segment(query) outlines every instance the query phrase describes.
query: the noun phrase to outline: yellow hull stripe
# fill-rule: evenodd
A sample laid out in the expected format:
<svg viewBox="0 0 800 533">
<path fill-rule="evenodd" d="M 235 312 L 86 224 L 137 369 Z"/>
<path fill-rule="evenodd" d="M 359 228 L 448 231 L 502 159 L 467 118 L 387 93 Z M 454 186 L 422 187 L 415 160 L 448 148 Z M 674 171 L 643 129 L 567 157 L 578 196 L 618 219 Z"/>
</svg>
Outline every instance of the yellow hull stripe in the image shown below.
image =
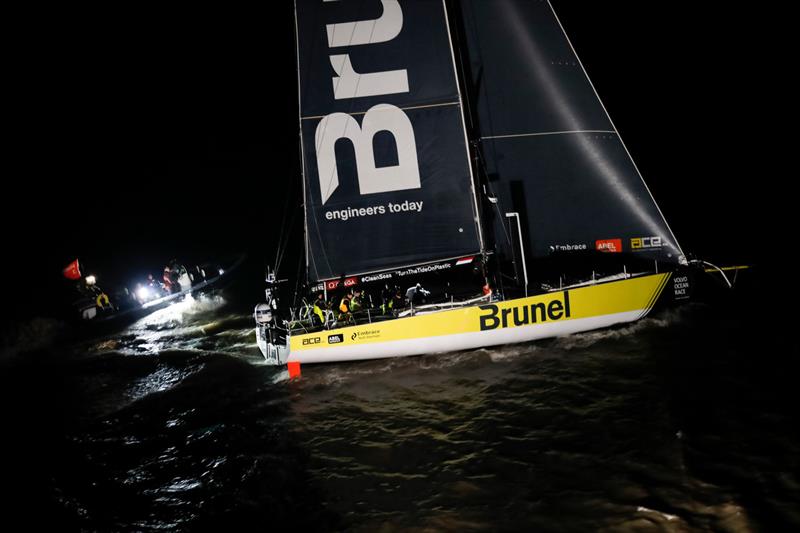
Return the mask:
<svg viewBox="0 0 800 533">
<path fill-rule="evenodd" d="M 291 339 L 290 352 L 295 353 L 329 347 L 349 345 L 358 345 L 477 332 L 487 329 L 522 327 L 544 323 L 594 317 L 642 310 L 643 317 L 653 306 L 670 278 L 670 272 L 616 281 L 484 305 L 437 312 L 429 314 L 339 328 L 311 333 L 293 335 Z"/>
<path fill-rule="evenodd" d="M 667 274 L 660 283 L 656 290 L 651 297 L 639 318 L 646 316 L 653 307 L 660 296 L 664 288 L 668 282 L 670 280 L 671 276 Z"/>
</svg>

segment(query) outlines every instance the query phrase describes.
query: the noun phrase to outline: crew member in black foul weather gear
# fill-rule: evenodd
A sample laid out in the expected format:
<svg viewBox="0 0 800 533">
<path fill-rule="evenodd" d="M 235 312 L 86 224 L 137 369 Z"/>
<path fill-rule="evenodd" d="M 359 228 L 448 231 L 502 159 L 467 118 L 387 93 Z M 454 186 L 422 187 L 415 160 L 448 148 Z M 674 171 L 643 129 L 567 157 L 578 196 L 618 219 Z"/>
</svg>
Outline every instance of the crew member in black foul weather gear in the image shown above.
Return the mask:
<svg viewBox="0 0 800 533">
<path fill-rule="evenodd" d="M 430 295 L 430 292 L 423 288 L 422 288 L 420 282 L 406 290 L 406 298 L 409 305 L 419 305 L 424 302 L 424 297 Z"/>
</svg>

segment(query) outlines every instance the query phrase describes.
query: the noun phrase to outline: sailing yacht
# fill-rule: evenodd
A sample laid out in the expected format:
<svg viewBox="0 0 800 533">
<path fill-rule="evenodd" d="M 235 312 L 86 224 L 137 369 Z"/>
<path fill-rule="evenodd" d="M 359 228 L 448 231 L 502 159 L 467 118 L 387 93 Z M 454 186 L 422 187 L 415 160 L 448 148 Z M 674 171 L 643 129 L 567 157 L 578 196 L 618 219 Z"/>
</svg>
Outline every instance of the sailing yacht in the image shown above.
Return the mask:
<svg viewBox="0 0 800 533">
<path fill-rule="evenodd" d="M 303 364 L 417 355 L 516 343 L 591 330 L 639 320 L 658 306 L 690 300 L 705 265 L 688 261 L 607 113 L 549 2 L 526 0 L 384 0 L 369 2 L 297 0 L 295 6 L 306 273 L 293 306 L 284 306 L 283 286 L 272 271 L 267 278 L 266 301 L 255 310 L 257 342 L 268 363 L 289 366 L 291 375 Z M 387 306 L 387 295 L 401 294 L 416 283 L 428 290 L 428 299 Z M 355 287 L 367 294 L 358 313 L 338 309 L 340 301 Z M 311 304 L 296 302 L 320 293 L 329 305 L 316 320 Z"/>
</svg>

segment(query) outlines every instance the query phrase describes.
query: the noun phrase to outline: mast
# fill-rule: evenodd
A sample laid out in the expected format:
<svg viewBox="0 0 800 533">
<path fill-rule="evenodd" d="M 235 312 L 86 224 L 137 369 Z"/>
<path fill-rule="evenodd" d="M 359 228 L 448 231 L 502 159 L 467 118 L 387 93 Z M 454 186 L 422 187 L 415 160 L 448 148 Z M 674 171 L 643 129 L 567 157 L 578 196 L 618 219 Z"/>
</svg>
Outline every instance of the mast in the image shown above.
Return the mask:
<svg viewBox="0 0 800 533">
<path fill-rule="evenodd" d="M 482 227 L 479 204 L 477 197 L 475 177 L 478 168 L 473 168 L 475 165 L 475 156 L 471 157 L 470 148 L 470 142 L 468 136 L 461 87 L 461 83 L 457 82 L 456 87 L 457 88 L 461 122 L 464 139 L 464 145 L 467 157 L 470 161 L 469 169 L 475 222 L 477 227 L 480 245 L 480 252 L 485 263 L 486 249 Z M 446 0 L 442 0 L 442 7 L 447 30 L 453 69 L 457 76 L 457 79 L 463 79 L 463 76 L 459 74 L 455 59 L 454 44 L 453 35 L 450 28 L 449 15 Z"/>
<path fill-rule="evenodd" d="M 451 46 L 458 58 L 456 67 L 460 91 L 463 101 L 466 133 L 467 133 L 473 176 L 473 183 L 476 188 L 476 203 L 479 214 L 480 225 L 483 233 L 483 244 L 484 248 L 483 263 L 487 262 L 487 254 L 495 251 L 497 238 L 492 222 L 496 216 L 502 220 L 504 215 L 500 210 L 494 198 L 482 158 L 480 132 L 477 109 L 473 100 L 480 84 L 480 75 L 473 76 L 468 51 L 461 5 L 460 0 L 444 0 L 449 26 L 451 33 Z M 510 244 L 510 236 L 504 231 L 505 235 Z M 488 278 L 488 274 L 484 269 L 484 275 Z M 482 195 L 477 191 L 483 191 Z"/>
<path fill-rule="evenodd" d="M 310 264 L 310 256 L 308 234 L 308 216 L 305 199 L 306 198 L 305 159 L 304 149 L 302 140 L 303 136 L 302 131 L 302 100 L 300 80 L 300 52 L 298 22 L 297 9 L 297 0 L 294 0 L 294 20 L 296 63 L 297 91 L 298 111 L 298 142 L 300 147 L 301 163 L 301 177 L 303 201 L 303 231 L 305 262 L 306 266 L 304 270 L 308 279 Z"/>
</svg>

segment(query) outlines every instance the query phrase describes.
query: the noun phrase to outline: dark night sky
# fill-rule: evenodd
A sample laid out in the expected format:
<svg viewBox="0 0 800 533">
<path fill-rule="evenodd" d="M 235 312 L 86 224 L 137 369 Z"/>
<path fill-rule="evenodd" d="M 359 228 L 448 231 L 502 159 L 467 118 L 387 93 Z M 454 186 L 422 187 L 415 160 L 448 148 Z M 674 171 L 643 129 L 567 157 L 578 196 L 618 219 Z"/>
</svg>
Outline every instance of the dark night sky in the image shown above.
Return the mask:
<svg viewBox="0 0 800 533">
<path fill-rule="evenodd" d="M 298 176 L 295 54 L 291 2 L 270 2 L 257 11 L 186 4 L 185 8 L 133 4 L 71 10 L 20 13 L 4 85 L 11 87 L 9 132 L 3 194 L 4 278 L 15 277 L 23 267 L 31 284 L 14 286 L 21 294 L 60 282 L 60 269 L 76 256 L 107 276 L 150 268 L 156 271 L 169 256 L 213 256 L 226 251 L 248 250 L 258 262 L 270 261 L 274 253 L 274 226 L 280 224 L 287 188 Z M 771 52 L 779 48 L 775 34 L 763 39 L 757 29 L 772 24 L 767 16 L 738 10 L 729 4 L 611 1 L 593 2 L 554 0 L 554 6 L 604 103 L 684 249 L 718 261 L 757 261 L 772 244 L 760 232 L 770 224 L 755 213 L 771 193 L 753 184 L 774 184 L 780 174 L 766 149 L 782 106 Z"/>
</svg>

